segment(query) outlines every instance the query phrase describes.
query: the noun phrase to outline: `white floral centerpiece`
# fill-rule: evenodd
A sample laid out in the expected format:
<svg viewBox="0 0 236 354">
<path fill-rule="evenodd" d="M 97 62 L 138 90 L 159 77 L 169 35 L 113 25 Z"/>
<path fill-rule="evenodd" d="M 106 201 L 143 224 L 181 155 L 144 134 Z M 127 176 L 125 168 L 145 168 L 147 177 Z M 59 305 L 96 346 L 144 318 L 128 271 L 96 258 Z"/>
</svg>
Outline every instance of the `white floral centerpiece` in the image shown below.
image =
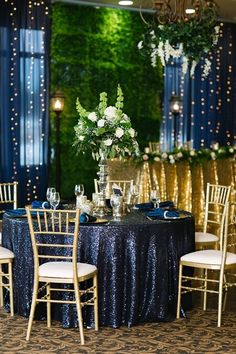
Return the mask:
<svg viewBox="0 0 236 354">
<path fill-rule="evenodd" d="M 74 144 L 80 153 L 86 150 L 92 150 L 92 156 L 95 160 L 99 160 L 101 157 L 108 158 L 122 157 L 126 156 L 137 155 L 139 154 L 139 148 L 136 139 L 137 132 L 132 127 L 130 119 L 126 114 L 122 112 L 123 104 L 123 93 L 120 85 L 118 85 L 117 92 L 117 101 L 115 106 L 107 106 L 107 93 L 105 92 L 100 93 L 100 100 L 99 104 L 94 111 L 90 112 L 86 111 L 82 106 L 78 98 L 76 102 L 76 108 L 79 114 L 79 119 L 77 125 L 74 127 L 75 131 L 75 140 Z"/>
</svg>

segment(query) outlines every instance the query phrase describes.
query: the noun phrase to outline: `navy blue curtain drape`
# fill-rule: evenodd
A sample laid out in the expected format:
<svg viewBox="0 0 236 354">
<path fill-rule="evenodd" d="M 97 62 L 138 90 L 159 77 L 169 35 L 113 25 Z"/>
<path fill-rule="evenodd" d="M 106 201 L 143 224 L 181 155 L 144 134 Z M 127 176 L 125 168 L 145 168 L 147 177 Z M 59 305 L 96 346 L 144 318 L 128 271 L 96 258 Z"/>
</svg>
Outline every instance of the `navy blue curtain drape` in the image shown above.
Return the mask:
<svg viewBox="0 0 236 354">
<path fill-rule="evenodd" d="M 161 128 L 160 137 L 161 146 L 163 151 L 169 151 L 173 150 L 175 138 L 179 147 L 187 145 L 196 149 L 205 148 L 209 148 L 213 143 L 217 142 L 223 146 L 236 144 L 236 35 L 236 24 L 225 23 L 221 25 L 219 40 L 214 52 L 210 53 L 209 58 L 212 63 L 211 71 L 208 77 L 203 78 L 203 62 L 199 63 L 195 70 L 194 76 L 190 77 L 189 72 L 183 77 L 181 66 L 181 60 L 171 60 L 169 64 L 165 69 L 164 99 L 163 106 L 163 120 Z M 180 95 L 182 99 L 183 107 L 182 111 L 176 118 L 171 114 L 169 100 L 173 93 Z M 174 129 L 176 123 L 176 132 Z"/>
<path fill-rule="evenodd" d="M 19 181 L 19 205 L 23 206 L 35 199 L 41 199 L 45 197 L 48 175 L 48 147 L 49 125 L 49 27 L 49 0 L 33 2 L 28 0 L 14 0 L 8 1 L 0 0 L 0 128 L 0 154 L 1 158 L 0 171 L 0 181 Z"/>
</svg>

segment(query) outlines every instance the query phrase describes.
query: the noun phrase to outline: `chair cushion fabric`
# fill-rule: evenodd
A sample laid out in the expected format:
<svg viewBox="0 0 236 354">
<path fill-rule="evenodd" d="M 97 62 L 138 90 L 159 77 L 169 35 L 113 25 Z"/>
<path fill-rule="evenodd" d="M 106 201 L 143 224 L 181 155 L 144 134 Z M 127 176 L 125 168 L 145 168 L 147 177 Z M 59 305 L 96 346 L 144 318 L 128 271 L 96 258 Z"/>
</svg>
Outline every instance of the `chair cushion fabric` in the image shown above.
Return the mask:
<svg viewBox="0 0 236 354">
<path fill-rule="evenodd" d="M 203 250 L 194 252 L 185 255 L 180 258 L 181 261 L 188 262 L 198 263 L 210 265 L 216 265 L 220 266 L 221 265 L 222 257 L 222 251 L 216 250 Z M 228 252 L 227 251 L 226 264 L 227 265 L 236 264 L 236 254 Z"/>
<path fill-rule="evenodd" d="M 14 258 L 14 253 L 8 249 L 0 246 L 0 258 L 1 260 L 4 259 Z"/>
<path fill-rule="evenodd" d="M 43 277 L 60 278 L 65 278 L 69 279 L 73 278 L 73 267 L 72 262 L 48 262 L 39 266 L 39 276 Z M 78 277 L 82 277 L 92 273 L 97 270 L 96 266 L 90 264 L 82 263 L 77 263 L 78 269 Z"/>
<path fill-rule="evenodd" d="M 199 232 L 195 232 L 195 243 L 213 242 L 217 242 L 219 239 L 219 237 L 213 234 L 209 233 Z"/>
</svg>

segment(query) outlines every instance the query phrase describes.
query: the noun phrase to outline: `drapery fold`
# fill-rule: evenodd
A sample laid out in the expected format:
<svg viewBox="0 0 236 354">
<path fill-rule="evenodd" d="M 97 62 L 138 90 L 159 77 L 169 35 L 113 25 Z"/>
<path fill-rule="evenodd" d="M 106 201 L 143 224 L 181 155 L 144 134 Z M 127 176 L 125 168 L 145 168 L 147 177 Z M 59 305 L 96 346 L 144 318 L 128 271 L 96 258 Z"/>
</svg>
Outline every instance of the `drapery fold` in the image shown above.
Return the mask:
<svg viewBox="0 0 236 354">
<path fill-rule="evenodd" d="M 49 104 L 49 1 L 33 2 L 26 0 L 19 1 L 13 0 L 7 2 L 0 0 L 0 108 L 0 154 L 1 158 L 0 181 L 10 181 L 14 180 L 19 182 L 18 201 L 19 206 L 24 205 L 35 199 L 43 199 L 47 185 L 48 169 Z"/>
</svg>

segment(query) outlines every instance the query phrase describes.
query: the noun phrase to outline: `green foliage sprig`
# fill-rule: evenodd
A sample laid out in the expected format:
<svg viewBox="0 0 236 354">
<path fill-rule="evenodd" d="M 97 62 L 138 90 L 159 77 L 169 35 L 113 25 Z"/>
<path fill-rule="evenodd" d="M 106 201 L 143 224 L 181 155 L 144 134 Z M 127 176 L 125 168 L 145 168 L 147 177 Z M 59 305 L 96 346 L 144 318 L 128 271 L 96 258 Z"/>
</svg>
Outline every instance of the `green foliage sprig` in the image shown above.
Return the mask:
<svg viewBox="0 0 236 354">
<path fill-rule="evenodd" d="M 201 11 L 200 18 L 193 17 L 185 21 L 184 20 L 173 23 L 168 22 L 164 24 L 154 23 L 148 25 L 147 30 L 143 37 L 142 41 L 139 42 L 138 47 L 142 53 L 150 57 L 152 65 L 156 67 L 157 57 L 159 57 L 163 66 L 167 64 L 170 58 L 178 58 L 183 57 L 182 69 L 184 74 L 187 72 L 187 67 L 191 64 L 190 74 L 193 75 L 196 64 L 200 61 L 202 56 L 209 52 L 217 43 L 219 34 L 220 27 L 216 25 L 217 15 L 215 11 L 211 8 L 206 8 Z M 211 63 L 209 59 L 205 57 L 203 76 L 207 76 L 211 67 Z"/>
</svg>

